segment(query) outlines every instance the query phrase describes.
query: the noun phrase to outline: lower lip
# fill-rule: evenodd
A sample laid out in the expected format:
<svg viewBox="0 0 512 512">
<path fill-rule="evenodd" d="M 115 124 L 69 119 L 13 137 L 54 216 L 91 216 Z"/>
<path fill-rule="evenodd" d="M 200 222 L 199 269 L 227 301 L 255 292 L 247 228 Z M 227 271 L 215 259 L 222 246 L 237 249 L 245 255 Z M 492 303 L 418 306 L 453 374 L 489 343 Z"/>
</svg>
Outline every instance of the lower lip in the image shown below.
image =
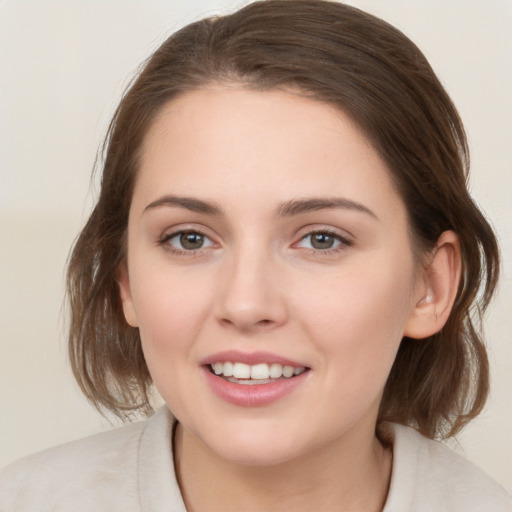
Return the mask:
<svg viewBox="0 0 512 512">
<path fill-rule="evenodd" d="M 291 378 L 282 378 L 271 383 L 246 385 L 229 382 L 211 372 L 209 367 L 203 367 L 202 369 L 207 382 L 216 395 L 225 401 L 239 406 L 250 407 L 258 407 L 268 405 L 278 400 L 292 392 L 296 388 L 306 380 L 309 370 L 306 371 L 301 374 Z"/>
</svg>

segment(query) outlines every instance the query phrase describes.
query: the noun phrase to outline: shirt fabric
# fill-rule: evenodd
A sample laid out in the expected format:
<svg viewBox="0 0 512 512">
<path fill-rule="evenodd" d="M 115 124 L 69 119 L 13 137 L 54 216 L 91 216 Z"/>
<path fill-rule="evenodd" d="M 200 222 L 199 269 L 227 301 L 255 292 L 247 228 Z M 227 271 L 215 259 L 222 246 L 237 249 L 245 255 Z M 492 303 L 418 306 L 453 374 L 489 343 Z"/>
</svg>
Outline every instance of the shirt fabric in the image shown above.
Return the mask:
<svg viewBox="0 0 512 512">
<path fill-rule="evenodd" d="M 0 471 L 0 512 L 186 512 L 174 470 L 172 450 L 172 433 L 176 420 L 165 406 L 147 420 L 46 450 L 13 463 Z M 440 442 L 429 440 L 410 428 L 394 424 L 387 424 L 387 433 L 393 445 L 393 460 L 391 484 L 384 512 L 512 512 L 512 499 L 505 490 L 478 468 Z"/>
</svg>

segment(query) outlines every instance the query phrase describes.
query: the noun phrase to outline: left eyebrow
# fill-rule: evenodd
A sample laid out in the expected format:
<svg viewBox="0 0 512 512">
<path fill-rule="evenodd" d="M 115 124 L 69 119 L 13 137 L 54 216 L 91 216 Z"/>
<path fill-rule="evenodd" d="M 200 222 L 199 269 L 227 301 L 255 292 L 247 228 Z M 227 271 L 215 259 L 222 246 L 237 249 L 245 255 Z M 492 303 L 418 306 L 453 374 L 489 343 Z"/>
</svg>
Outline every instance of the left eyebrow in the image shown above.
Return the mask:
<svg viewBox="0 0 512 512">
<path fill-rule="evenodd" d="M 276 217 L 285 217 L 298 215 L 314 211 L 326 209 L 341 209 L 354 210 L 358 212 L 364 213 L 378 220 L 379 220 L 376 214 L 369 208 L 358 202 L 344 198 L 328 197 L 323 198 L 310 198 L 286 201 L 280 205 L 276 211 Z"/>
</svg>

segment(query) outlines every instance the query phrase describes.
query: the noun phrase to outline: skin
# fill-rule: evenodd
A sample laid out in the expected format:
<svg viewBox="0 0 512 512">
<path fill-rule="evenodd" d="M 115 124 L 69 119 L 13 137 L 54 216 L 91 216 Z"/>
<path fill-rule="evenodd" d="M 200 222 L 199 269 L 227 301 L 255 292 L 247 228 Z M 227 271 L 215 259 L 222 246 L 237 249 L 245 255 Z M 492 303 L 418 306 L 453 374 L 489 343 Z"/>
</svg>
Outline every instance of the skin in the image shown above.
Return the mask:
<svg viewBox="0 0 512 512">
<path fill-rule="evenodd" d="M 147 134 L 129 216 L 127 262 L 120 272 L 119 283 L 126 319 L 130 325 L 139 327 L 146 361 L 157 389 L 179 421 L 174 443 L 177 474 L 188 510 L 290 510 L 382 510 L 390 479 L 392 454 L 375 437 L 375 424 L 383 389 L 403 335 L 421 338 L 439 330 L 449 313 L 459 275 L 456 235 L 445 232 L 425 267 L 413 255 L 406 209 L 390 178 L 387 166 L 350 119 L 330 106 L 283 91 L 258 92 L 234 85 L 218 85 L 188 93 L 166 104 Z M 208 386 L 201 370 L 201 361 L 215 353 L 233 349 L 246 353 L 264 351 L 295 360 L 309 369 L 302 383 L 287 395 L 264 407 L 243 407 L 223 401 Z M 343 206 L 285 211 L 293 201 L 313 198 L 343 199 Z M 189 250 L 180 245 L 180 229 L 204 235 L 202 248 Z M 191 204 L 175 198 L 190 198 L 214 204 L 215 211 L 191 211 Z M 334 247 L 315 249 L 311 231 L 326 233 Z"/>
</svg>

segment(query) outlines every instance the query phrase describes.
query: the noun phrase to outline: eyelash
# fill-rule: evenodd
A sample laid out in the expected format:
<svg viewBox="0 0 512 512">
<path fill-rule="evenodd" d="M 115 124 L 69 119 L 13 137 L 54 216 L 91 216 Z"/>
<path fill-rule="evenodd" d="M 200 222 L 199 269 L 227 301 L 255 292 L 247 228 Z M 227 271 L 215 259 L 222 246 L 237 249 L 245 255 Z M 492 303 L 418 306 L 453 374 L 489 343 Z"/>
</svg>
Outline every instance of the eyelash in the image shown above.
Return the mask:
<svg viewBox="0 0 512 512">
<path fill-rule="evenodd" d="M 164 236 L 158 240 L 158 244 L 165 247 L 166 250 L 178 256 L 201 256 L 210 246 L 215 244 L 210 237 L 200 230 L 188 229 L 178 230 Z M 308 238 L 318 234 L 330 236 L 339 243 L 333 247 L 322 249 L 303 247 L 305 248 L 301 248 L 311 254 L 325 256 L 332 255 L 343 251 L 353 245 L 352 241 L 329 229 L 315 229 L 308 232 L 301 237 L 299 241 L 294 244 L 294 247 Z M 198 235 L 209 241 L 210 245 L 206 247 L 201 247 L 197 249 L 178 249 L 174 247 L 169 243 L 171 240 L 185 234 Z"/>
<path fill-rule="evenodd" d="M 173 239 L 181 236 L 187 234 L 194 235 L 198 235 L 211 242 L 212 246 L 215 243 L 206 234 L 199 230 L 193 229 L 182 229 L 163 236 L 158 242 L 159 245 L 164 246 L 165 250 L 179 256 L 199 256 L 204 253 L 207 248 L 203 247 L 196 249 L 179 249 L 172 246 L 169 242 Z"/>
<path fill-rule="evenodd" d="M 349 247 L 353 245 L 352 241 L 342 236 L 338 233 L 328 229 L 320 228 L 309 231 L 303 236 L 300 239 L 295 245 L 303 241 L 309 237 L 319 234 L 323 235 L 327 235 L 333 238 L 339 243 L 333 247 L 324 249 L 308 248 L 303 248 L 311 254 L 315 255 L 326 256 L 336 254 L 341 252 L 345 250 Z"/>
</svg>

